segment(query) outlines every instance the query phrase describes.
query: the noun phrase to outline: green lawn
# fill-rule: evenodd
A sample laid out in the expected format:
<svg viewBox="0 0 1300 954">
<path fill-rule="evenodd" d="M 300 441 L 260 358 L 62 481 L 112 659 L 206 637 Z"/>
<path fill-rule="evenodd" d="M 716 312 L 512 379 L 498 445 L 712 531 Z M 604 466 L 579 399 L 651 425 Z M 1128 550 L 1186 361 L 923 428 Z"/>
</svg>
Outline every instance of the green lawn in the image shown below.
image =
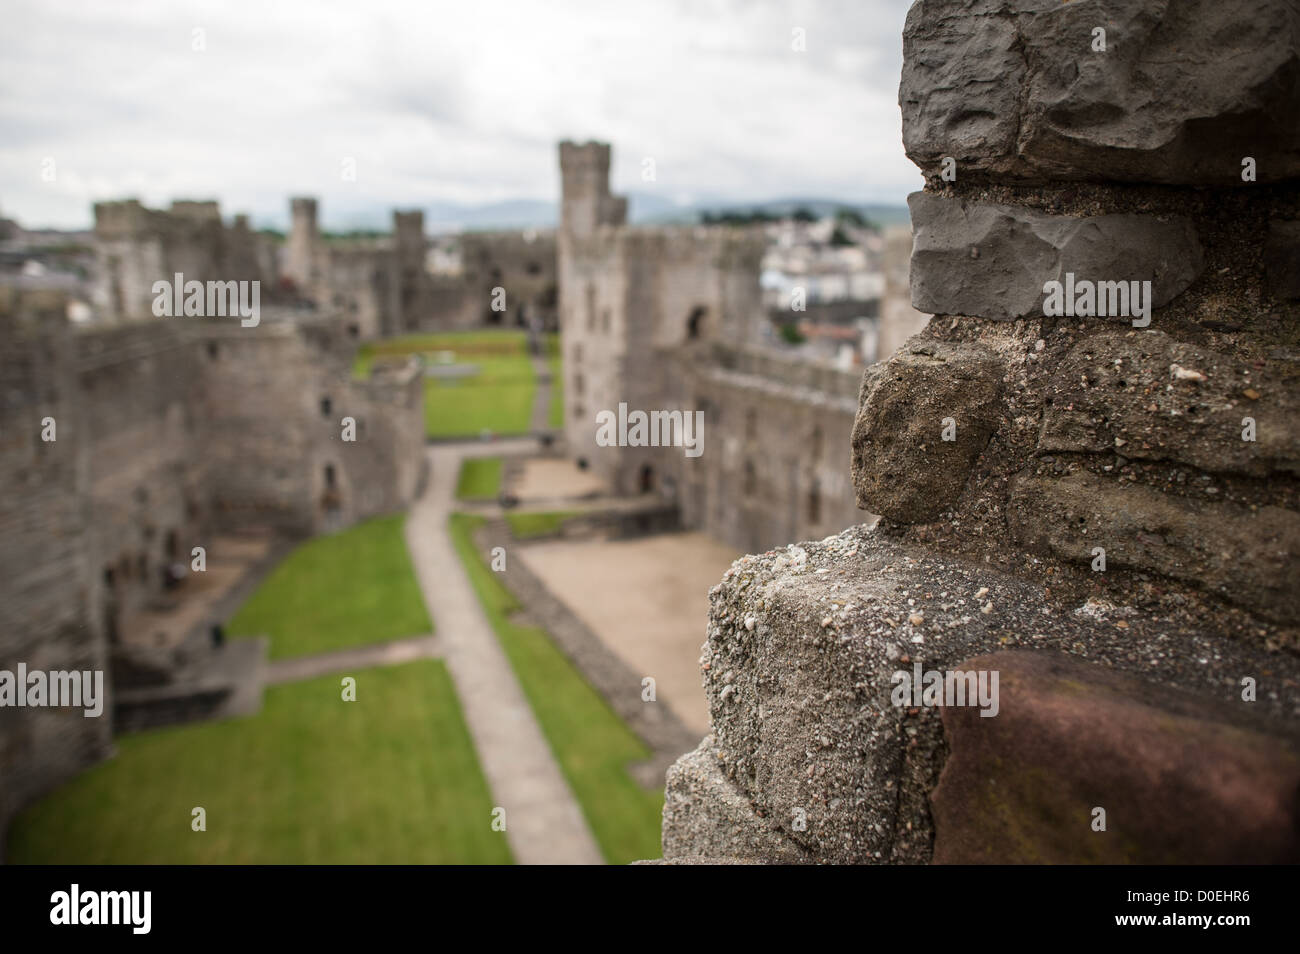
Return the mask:
<svg viewBox="0 0 1300 954">
<path fill-rule="evenodd" d="M 561 348 L 559 335 L 551 334 L 547 336 L 548 365 L 551 377 L 551 388 L 548 412 L 548 426 L 555 430 L 562 430 L 564 426 L 564 385 Z"/>
<path fill-rule="evenodd" d="M 83 774 L 21 813 L 10 828 L 9 861 L 17 863 L 100 864 L 262 864 L 511 863 L 506 834 L 491 830 L 492 801 L 444 664 L 431 660 L 351 673 L 357 679 L 355 703 L 341 701 L 341 674 L 268 689 L 263 709 L 253 717 L 167 728 L 117 738 L 117 756 Z M 191 812 L 196 805 L 206 809 L 206 832 L 191 831 Z"/>
<path fill-rule="evenodd" d="M 479 359 L 506 359 L 526 352 L 526 335 L 523 331 L 503 330 L 471 331 L 405 335 L 366 343 L 359 348 L 353 364 L 354 377 L 363 379 L 368 377 L 376 359 L 397 358 L 412 354 L 424 354 L 430 362 L 438 359 L 440 352 L 454 352 L 456 362 L 479 363 Z"/>
<path fill-rule="evenodd" d="M 450 530 L 459 555 L 557 759 L 580 804 L 607 861 L 614 864 L 659 857 L 663 792 L 643 790 L 626 772 L 627 763 L 650 757 L 648 749 L 624 724 L 540 628 L 513 624 L 508 616 L 520 606 L 475 549 L 471 534 L 484 518 L 454 513 L 450 519 Z"/>
<path fill-rule="evenodd" d="M 456 495 L 458 499 L 470 501 L 479 500 L 494 500 L 500 491 L 502 467 L 502 459 L 498 457 L 490 458 L 467 458 L 463 460 L 458 479 Z"/>
<path fill-rule="evenodd" d="M 269 635 L 271 659 L 322 652 L 429 633 L 433 628 L 413 571 L 403 535 L 404 515 L 376 518 L 343 531 L 306 541 L 281 562 L 226 625 L 231 636 Z"/>
<path fill-rule="evenodd" d="M 353 367 L 354 377 L 367 378 L 376 359 L 419 353 L 430 363 L 444 363 L 443 359 L 451 356 L 451 364 L 474 365 L 478 372 L 469 378 L 445 379 L 424 378 L 426 435 L 430 437 L 476 437 L 486 430 L 503 436 L 528 433 L 537 381 L 528 355 L 526 334 L 521 331 L 479 331 L 407 336 L 364 344 L 358 351 Z"/>
<path fill-rule="evenodd" d="M 578 515 L 580 511 L 549 511 L 547 512 L 510 512 L 506 514 L 506 519 L 514 536 L 519 539 L 527 539 L 553 533 L 567 520 Z"/>
</svg>

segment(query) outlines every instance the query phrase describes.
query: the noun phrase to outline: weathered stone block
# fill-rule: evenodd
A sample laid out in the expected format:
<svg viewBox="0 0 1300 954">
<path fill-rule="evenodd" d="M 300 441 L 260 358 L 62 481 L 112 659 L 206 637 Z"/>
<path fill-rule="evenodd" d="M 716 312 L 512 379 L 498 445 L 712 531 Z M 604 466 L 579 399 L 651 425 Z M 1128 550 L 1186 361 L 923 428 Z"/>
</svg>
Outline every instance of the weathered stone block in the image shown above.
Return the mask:
<svg viewBox="0 0 1300 954">
<path fill-rule="evenodd" d="M 1253 704 L 1241 701 L 1234 707 L 1052 653 L 1002 652 L 966 661 L 956 668 L 999 672 L 998 716 L 984 719 L 971 707 L 945 707 L 941 715 L 951 751 L 931 800 L 935 829 L 934 862 L 978 865 L 985 863 L 1294 864 L 1300 860 L 1300 758 L 1295 739 L 1278 735 L 1276 729 L 1248 718 Z M 1094 809 L 1104 809 L 1105 831 L 1093 830 Z"/>
<path fill-rule="evenodd" d="M 970 162 L 981 168 L 991 158 L 1014 155 L 1020 116 L 1019 96 L 1028 70 L 1013 19 L 996 15 L 996 6 L 985 2 L 961 9 L 941 9 L 949 5 L 917 2 L 908 11 L 903 34 L 904 63 L 899 93 L 906 153 L 921 169 L 937 174 L 942 157 L 952 156 L 964 167 Z"/>
<path fill-rule="evenodd" d="M 1201 272 L 1204 254 L 1190 219 L 1184 216 L 1120 214 L 1087 217 L 1054 215 L 1027 208 L 953 198 L 919 191 L 908 198 L 915 234 L 911 268 L 912 305 L 919 310 L 939 314 L 956 314 L 1001 319 L 1043 315 L 1046 281 L 1065 281 L 1067 273 L 1091 282 L 1151 281 L 1151 308 L 1163 306 L 1187 288 Z"/>
<path fill-rule="evenodd" d="M 783 834 L 779 827 L 756 814 L 748 799 L 725 777 L 713 737 L 709 736 L 692 752 L 679 759 L 668 771 L 663 814 L 662 842 L 664 859 L 670 861 L 731 859 L 769 863 L 807 863 L 811 859 L 806 851 Z"/>
<path fill-rule="evenodd" d="M 1116 332 L 1091 336 L 1075 345 L 1065 356 L 1053 376 L 1038 445 L 1039 453 L 1076 452 L 1113 452 L 1129 459 L 1180 462 L 1212 473 L 1234 473 L 1262 477 L 1278 471 L 1300 474 L 1300 394 L 1293 383 L 1300 378 L 1300 365 L 1274 360 L 1258 364 L 1175 340 L 1160 331 L 1131 336 Z M 1243 420 L 1248 417 L 1255 421 L 1254 440 L 1243 440 Z"/>
<path fill-rule="evenodd" d="M 1247 15 L 1216 0 L 1106 0 L 1069 4 L 1046 0 L 926 0 L 912 5 L 904 29 L 904 64 L 900 91 L 905 149 L 910 158 L 927 173 L 938 174 L 943 156 L 957 159 L 959 180 L 964 168 L 1025 178 L 1059 178 L 1241 186 L 1242 158 L 1255 157 L 1261 183 L 1300 175 L 1300 126 L 1277 118 L 1293 115 L 1300 88 L 1300 17 L 1289 0 L 1259 0 Z M 1105 51 L 1094 50 L 1097 28 L 1105 30 Z"/>
<path fill-rule="evenodd" d="M 856 526 L 832 537 L 737 561 L 711 593 L 709 631 L 702 662 L 719 769 L 745 802 L 819 862 L 857 863 L 895 860 L 909 823 L 908 839 L 924 841 L 929 817 L 900 811 L 899 781 L 935 710 L 897 707 L 891 697 L 894 673 L 921 664 L 925 670 L 950 668 L 959 661 L 1005 648 L 1029 647 L 1085 654 L 1095 664 L 1125 668 L 1226 703 L 1237 696 L 1241 674 L 1270 669 L 1270 687 L 1298 677 L 1300 664 L 1292 658 L 1271 657 L 1263 667 L 1247 645 L 1185 625 L 1130 616 L 1123 629 L 1099 615 L 1052 604 L 1041 585 L 1009 577 L 985 566 L 890 543 L 871 530 Z M 1261 686 L 1259 708 L 1294 720 L 1293 703 Z"/>
<path fill-rule="evenodd" d="M 996 356 L 982 348 L 925 341 L 902 349 L 883 365 L 864 394 L 852 436 L 852 468 L 859 507 L 900 522 L 913 523 L 931 521 L 958 500 L 971 469 L 999 424 L 1001 412 L 1002 368 Z"/>
<path fill-rule="evenodd" d="M 1121 484 L 1083 471 L 1057 478 L 1022 475 L 1013 482 L 1008 518 L 1016 540 L 1031 550 L 1082 563 L 1091 563 L 1096 546 L 1104 549 L 1108 568 L 1122 567 L 1152 572 L 1196 585 L 1266 617 L 1289 623 L 1300 621 L 1300 514 L 1278 507 L 1261 507 L 1255 511 L 1232 504 L 1195 502 L 1142 486 Z"/>
</svg>

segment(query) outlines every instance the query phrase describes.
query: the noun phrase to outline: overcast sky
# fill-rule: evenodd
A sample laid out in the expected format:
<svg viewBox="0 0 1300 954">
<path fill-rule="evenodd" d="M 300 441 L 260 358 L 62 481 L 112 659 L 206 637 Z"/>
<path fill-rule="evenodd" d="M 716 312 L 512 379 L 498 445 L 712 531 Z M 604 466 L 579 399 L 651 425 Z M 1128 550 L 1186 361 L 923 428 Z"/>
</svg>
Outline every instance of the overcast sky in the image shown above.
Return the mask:
<svg viewBox="0 0 1300 954">
<path fill-rule="evenodd" d="M 674 201 L 805 196 L 900 203 L 922 180 L 902 152 L 897 98 L 903 20 L 910 0 L 824 0 L 813 2 L 738 0 L 468 0 L 462 3 L 299 0 L 192 2 L 141 0 L 0 0 L 0 213 L 30 226 L 88 227 L 93 200 L 133 196 L 157 206 L 178 197 L 219 199 L 226 215 L 245 210 L 261 225 L 283 218 L 290 194 L 318 195 L 326 227 L 348 211 L 375 205 L 417 207 L 438 200 L 471 203 L 523 198 L 554 200 L 558 195 L 557 140 L 598 138 L 613 143 L 615 191 L 652 191 Z M 643 158 L 655 159 L 656 182 L 642 181 Z M 792 50 L 795 28 L 804 30 L 806 51 Z M 355 160 L 355 182 L 343 177 L 346 159 Z"/>
</svg>

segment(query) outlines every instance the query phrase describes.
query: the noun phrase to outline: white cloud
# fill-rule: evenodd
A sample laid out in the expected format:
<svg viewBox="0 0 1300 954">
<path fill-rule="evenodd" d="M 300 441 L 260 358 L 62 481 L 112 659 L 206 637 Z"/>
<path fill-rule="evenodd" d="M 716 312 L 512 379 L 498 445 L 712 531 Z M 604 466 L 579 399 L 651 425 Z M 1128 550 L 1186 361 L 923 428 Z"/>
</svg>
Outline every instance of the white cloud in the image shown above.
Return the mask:
<svg viewBox="0 0 1300 954">
<path fill-rule="evenodd" d="M 738 199 L 814 196 L 897 202 L 921 180 L 901 151 L 897 92 L 905 0 L 799 3 L 700 0 L 629 4 L 604 0 L 469 0 L 463 3 L 293 0 L 248 2 L 91 4 L 51 0 L 8 0 L 0 56 L 0 210 L 31 225 L 88 225 L 91 201 L 133 194 L 158 205 L 177 197 L 217 197 L 227 213 L 249 210 L 257 221 L 282 217 L 290 194 L 320 195 L 325 222 L 344 209 L 554 197 L 559 189 L 555 142 L 562 138 L 599 138 L 615 144 L 615 189 Z M 641 159 L 655 157 L 658 182 L 641 182 Z M 805 29 L 807 52 L 791 50 L 792 28 Z M 356 159 L 357 181 L 341 180 L 340 162 Z M 56 181 L 41 181 L 41 162 L 56 161 Z M 205 51 L 192 50 L 193 30 L 204 30 Z"/>
</svg>

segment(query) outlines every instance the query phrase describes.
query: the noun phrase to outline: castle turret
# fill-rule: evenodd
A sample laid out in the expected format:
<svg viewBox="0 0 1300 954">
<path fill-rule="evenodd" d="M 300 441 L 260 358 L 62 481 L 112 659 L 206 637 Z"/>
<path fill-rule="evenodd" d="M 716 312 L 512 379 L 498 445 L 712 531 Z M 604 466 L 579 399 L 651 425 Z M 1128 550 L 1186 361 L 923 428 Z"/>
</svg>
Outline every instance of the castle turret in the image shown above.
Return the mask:
<svg viewBox="0 0 1300 954">
<path fill-rule="evenodd" d="M 300 197 L 291 199 L 292 223 L 284 269 L 284 273 L 291 278 L 302 292 L 310 294 L 320 279 L 319 251 L 320 245 L 317 217 L 317 199 Z"/>
<path fill-rule="evenodd" d="M 562 182 L 561 232 L 579 236 L 589 234 L 601 225 L 623 225 L 626 219 L 627 199 L 610 194 L 609 175 L 611 150 L 608 144 L 591 141 L 581 144 L 565 141 L 560 143 L 560 159 Z"/>
<path fill-rule="evenodd" d="M 426 241 L 424 231 L 424 214 L 422 210 L 402 211 L 393 212 L 393 231 L 397 256 L 404 263 L 413 263 L 422 268 L 426 250 Z"/>
<path fill-rule="evenodd" d="M 394 249 L 396 261 L 394 276 L 396 283 L 395 312 L 392 308 L 383 328 L 385 334 L 396 334 L 417 326 L 429 307 L 424 268 L 427 245 L 424 230 L 424 215 L 422 210 L 400 211 L 393 212 Z"/>
</svg>

